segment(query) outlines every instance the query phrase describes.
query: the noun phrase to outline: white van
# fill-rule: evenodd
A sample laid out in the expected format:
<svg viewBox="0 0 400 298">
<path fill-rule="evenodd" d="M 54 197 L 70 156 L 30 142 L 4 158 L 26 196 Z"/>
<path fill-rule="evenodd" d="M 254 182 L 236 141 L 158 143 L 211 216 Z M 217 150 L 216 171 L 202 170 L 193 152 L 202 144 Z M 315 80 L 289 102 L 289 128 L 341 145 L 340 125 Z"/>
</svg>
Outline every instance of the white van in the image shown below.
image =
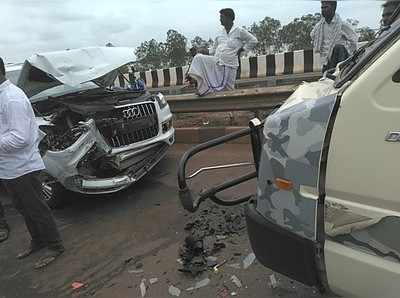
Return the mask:
<svg viewBox="0 0 400 298">
<path fill-rule="evenodd" d="M 380 35 L 375 41 L 360 49 L 350 58 L 337 67 L 335 74 L 327 75 L 318 82 L 302 84 L 288 100 L 263 122 L 252 120 L 250 129 L 194 147 L 183 157 L 179 171 L 179 183 L 181 200 L 186 210 L 195 211 L 200 203 L 207 198 L 224 205 L 244 202 L 249 198 L 243 198 L 235 202 L 226 202 L 218 199 L 217 192 L 257 176 L 258 181 L 255 198 L 250 200 L 246 214 L 249 235 L 252 247 L 259 261 L 265 266 L 307 285 L 316 287 L 323 293 L 349 297 L 375 298 L 380 297 L 395 298 L 400 297 L 400 112 L 400 22 L 397 22 Z M 186 184 L 185 166 L 188 158 L 209 147 L 251 133 L 256 167 L 256 172 L 194 195 Z"/>
</svg>

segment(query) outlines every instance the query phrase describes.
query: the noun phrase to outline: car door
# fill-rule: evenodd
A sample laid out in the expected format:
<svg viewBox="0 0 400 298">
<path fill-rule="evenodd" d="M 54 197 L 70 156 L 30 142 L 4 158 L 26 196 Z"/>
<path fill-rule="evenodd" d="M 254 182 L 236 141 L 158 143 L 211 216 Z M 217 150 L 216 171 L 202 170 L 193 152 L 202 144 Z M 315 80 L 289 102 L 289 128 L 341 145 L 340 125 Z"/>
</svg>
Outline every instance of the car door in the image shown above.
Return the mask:
<svg viewBox="0 0 400 298">
<path fill-rule="evenodd" d="M 365 298 L 380 297 L 399 297 L 400 289 L 400 179 L 400 58 L 400 42 L 397 41 L 375 60 L 370 62 L 368 67 L 351 85 L 343 94 L 332 133 L 328 156 L 326 177 L 325 222 L 325 259 L 327 276 L 331 290 L 345 297 L 361 297 Z"/>
</svg>

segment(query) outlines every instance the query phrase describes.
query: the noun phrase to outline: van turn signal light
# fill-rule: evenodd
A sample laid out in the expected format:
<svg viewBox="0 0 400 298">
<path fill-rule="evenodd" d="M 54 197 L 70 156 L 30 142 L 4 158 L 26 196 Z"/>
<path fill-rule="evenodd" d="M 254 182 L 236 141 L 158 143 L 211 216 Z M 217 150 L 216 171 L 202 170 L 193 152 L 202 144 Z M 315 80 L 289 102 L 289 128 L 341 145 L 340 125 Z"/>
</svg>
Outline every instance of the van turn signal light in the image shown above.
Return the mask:
<svg viewBox="0 0 400 298">
<path fill-rule="evenodd" d="M 276 178 L 275 183 L 278 189 L 282 190 L 289 191 L 293 189 L 293 183 L 292 181 L 280 178 Z"/>
</svg>

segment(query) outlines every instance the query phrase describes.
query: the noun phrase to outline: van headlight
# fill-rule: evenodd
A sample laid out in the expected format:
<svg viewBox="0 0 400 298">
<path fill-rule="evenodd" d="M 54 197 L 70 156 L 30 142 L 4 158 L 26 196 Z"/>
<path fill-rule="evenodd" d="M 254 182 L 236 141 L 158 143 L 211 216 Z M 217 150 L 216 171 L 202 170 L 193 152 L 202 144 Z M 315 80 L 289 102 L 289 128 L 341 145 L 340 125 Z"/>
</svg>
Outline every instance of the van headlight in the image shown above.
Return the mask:
<svg viewBox="0 0 400 298">
<path fill-rule="evenodd" d="M 161 109 L 165 108 L 167 105 L 168 104 L 166 99 L 164 95 L 161 93 L 159 93 L 155 96 L 160 108 Z"/>
</svg>

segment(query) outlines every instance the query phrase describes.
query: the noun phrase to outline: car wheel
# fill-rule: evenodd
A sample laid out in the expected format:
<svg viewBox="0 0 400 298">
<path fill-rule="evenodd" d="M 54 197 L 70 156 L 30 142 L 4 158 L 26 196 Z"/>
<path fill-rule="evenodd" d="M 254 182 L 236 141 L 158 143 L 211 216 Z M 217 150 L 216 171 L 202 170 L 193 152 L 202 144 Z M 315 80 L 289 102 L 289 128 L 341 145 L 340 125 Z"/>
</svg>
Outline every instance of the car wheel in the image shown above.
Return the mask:
<svg viewBox="0 0 400 298">
<path fill-rule="evenodd" d="M 43 198 L 47 205 L 52 209 L 54 209 L 62 207 L 65 203 L 65 198 L 67 194 L 67 190 L 58 182 L 53 178 L 47 175 L 42 180 L 41 178 L 42 190 Z"/>
</svg>

